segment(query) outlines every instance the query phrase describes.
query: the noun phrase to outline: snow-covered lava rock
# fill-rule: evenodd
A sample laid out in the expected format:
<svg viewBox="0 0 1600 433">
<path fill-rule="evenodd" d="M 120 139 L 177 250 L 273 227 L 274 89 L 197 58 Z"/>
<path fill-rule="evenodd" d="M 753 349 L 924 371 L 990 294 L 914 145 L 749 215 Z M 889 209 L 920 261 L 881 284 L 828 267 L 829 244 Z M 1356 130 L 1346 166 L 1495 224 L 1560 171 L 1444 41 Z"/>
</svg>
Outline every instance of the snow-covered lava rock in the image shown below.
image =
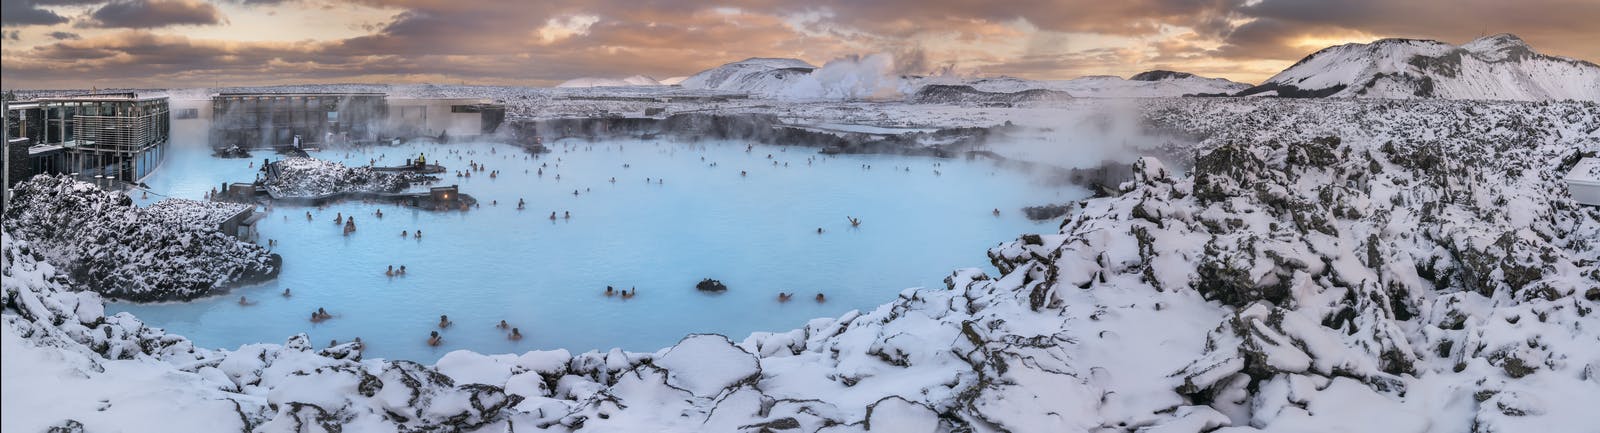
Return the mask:
<svg viewBox="0 0 1600 433">
<path fill-rule="evenodd" d="M 230 286 L 275 277 L 281 259 L 264 248 L 221 233 L 217 225 L 219 215 L 233 215 L 245 209 L 240 205 L 169 199 L 147 208 L 136 208 L 129 197 L 65 176 L 40 175 L 18 185 L 2 222 L 7 231 L 34 241 L 36 251 L 59 265 L 60 270 L 87 289 L 114 299 L 144 302 L 191 299 L 211 295 Z"/>
<path fill-rule="evenodd" d="M 269 193 L 275 198 L 305 198 L 322 197 L 344 193 L 393 193 L 402 191 L 417 179 L 415 175 L 381 172 L 369 167 L 348 167 L 341 163 L 306 157 L 289 157 L 272 163 L 269 169 L 277 170 L 276 174 L 269 177 L 265 185 Z"/>
</svg>

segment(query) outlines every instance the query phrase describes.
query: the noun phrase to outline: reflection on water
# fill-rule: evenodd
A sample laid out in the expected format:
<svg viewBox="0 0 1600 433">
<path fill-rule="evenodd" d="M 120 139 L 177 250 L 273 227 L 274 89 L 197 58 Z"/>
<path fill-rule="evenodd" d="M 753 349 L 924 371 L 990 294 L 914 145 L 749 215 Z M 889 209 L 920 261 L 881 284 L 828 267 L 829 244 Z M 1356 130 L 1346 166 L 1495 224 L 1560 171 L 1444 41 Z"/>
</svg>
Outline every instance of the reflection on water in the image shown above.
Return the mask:
<svg viewBox="0 0 1600 433">
<path fill-rule="evenodd" d="M 879 306 L 907 287 L 941 287 L 943 278 L 956 267 L 989 267 L 985 249 L 1024 233 L 1054 232 L 1056 223 L 1031 223 L 1017 211 L 1021 206 L 1082 198 L 1082 190 L 1043 187 L 1021 174 L 1000 172 L 990 163 L 882 156 L 819 156 L 813 150 L 723 142 L 612 141 L 597 143 L 557 143 L 555 152 L 534 158 L 511 146 L 488 144 L 422 145 L 318 152 L 315 156 L 359 166 L 381 156 L 380 165 L 396 165 L 421 152 L 450 169 L 439 184 L 458 184 L 483 207 L 466 212 L 429 212 L 353 201 L 323 208 L 277 207 L 259 225 L 262 242 L 274 238 L 285 263 L 281 278 L 264 285 L 238 289 L 227 295 L 184 304 L 110 306 L 209 347 L 231 348 L 255 342 L 280 342 L 303 331 L 319 344 L 362 336 L 370 356 L 430 361 L 455 348 L 495 353 L 557 348 L 653 350 L 673 344 L 687 332 L 716 332 L 739 340 L 752 331 L 782 331 L 802 326 L 808 319 Z M 265 154 L 249 159 L 215 159 L 199 148 L 179 146 L 148 183 L 159 194 L 197 199 L 224 181 L 249 181 Z M 453 319 L 440 347 L 424 345 L 442 314 Z M 731 288 L 723 294 L 704 294 L 693 287 L 702 278 L 718 278 Z M 472 159 L 501 174 L 492 179 L 485 170 L 465 179 L 453 176 Z M 503 319 L 520 328 L 525 338 L 513 343 L 494 324 Z M 334 215 L 355 216 L 359 231 L 344 237 Z M 632 300 L 603 295 L 607 285 L 639 290 Z M 306 319 L 320 306 L 336 317 L 315 325 Z M 404 277 L 384 276 L 389 265 L 407 267 Z M 793 301 L 777 303 L 778 292 L 797 293 Z M 236 303 L 240 294 L 259 302 L 249 307 Z M 811 299 L 817 291 L 828 294 L 825 305 Z M 424 233 L 421 239 L 400 236 L 403 231 Z M 862 219 L 861 227 L 852 227 L 846 216 Z M 551 221 L 551 211 L 572 216 Z"/>
</svg>

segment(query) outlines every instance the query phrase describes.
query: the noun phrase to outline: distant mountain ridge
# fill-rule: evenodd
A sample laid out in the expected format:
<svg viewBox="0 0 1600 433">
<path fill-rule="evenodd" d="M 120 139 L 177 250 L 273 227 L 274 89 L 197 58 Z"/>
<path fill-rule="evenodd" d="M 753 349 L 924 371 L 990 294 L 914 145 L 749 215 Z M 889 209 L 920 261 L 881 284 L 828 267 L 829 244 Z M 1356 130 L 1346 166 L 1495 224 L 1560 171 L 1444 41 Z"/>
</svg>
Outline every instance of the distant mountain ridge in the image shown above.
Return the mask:
<svg viewBox="0 0 1600 433">
<path fill-rule="evenodd" d="M 1238 92 L 1236 96 L 1343 97 L 1410 99 L 1417 98 L 1524 100 L 1600 100 L 1600 67 L 1591 62 L 1538 53 L 1516 35 L 1498 34 L 1480 38 L 1459 46 L 1433 40 L 1411 39 L 1384 39 L 1365 44 L 1355 43 L 1332 46 L 1311 54 L 1259 85 Z"/>
</svg>

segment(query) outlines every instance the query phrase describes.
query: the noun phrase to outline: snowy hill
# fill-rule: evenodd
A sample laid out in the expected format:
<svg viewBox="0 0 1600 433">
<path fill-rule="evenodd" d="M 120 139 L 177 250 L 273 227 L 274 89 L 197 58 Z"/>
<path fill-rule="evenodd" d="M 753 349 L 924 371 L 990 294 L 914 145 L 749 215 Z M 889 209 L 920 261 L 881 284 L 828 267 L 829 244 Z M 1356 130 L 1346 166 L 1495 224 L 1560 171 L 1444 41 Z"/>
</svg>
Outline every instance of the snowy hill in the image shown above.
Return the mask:
<svg viewBox="0 0 1600 433">
<path fill-rule="evenodd" d="M 739 91 L 763 95 L 776 95 L 786 93 L 786 89 L 807 78 L 817 67 L 798 59 L 769 58 L 752 58 L 727 64 L 700 72 L 682 80 L 679 84 L 684 88 L 697 89 Z"/>
<path fill-rule="evenodd" d="M 664 84 L 652 78 L 641 75 L 635 75 L 620 79 L 608 78 L 586 77 L 569 80 L 558 85 L 555 87 L 562 88 L 605 87 L 644 86 L 656 86 Z"/>
<path fill-rule="evenodd" d="M 1431 40 L 1385 39 L 1366 44 L 1353 43 L 1326 48 L 1310 55 L 1261 84 L 1239 93 L 1244 96 L 1414 98 L 1525 100 L 1579 100 L 1600 101 L 1600 67 L 1590 62 L 1540 54 L 1515 35 L 1500 34 L 1477 39 L 1461 46 Z"/>
</svg>

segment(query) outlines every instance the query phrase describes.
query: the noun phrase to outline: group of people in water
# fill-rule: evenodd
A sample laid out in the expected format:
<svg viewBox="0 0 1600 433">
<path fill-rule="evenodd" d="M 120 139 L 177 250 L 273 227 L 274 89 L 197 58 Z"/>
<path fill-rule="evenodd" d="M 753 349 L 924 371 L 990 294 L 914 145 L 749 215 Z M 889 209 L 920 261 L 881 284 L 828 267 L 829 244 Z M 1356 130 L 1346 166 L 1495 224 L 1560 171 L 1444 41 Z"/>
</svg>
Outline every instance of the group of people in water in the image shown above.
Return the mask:
<svg viewBox="0 0 1600 433">
<path fill-rule="evenodd" d="M 445 330 L 451 327 L 454 323 L 445 315 L 441 315 L 438 324 L 438 330 L 430 331 L 430 335 L 426 342 L 430 346 L 438 346 L 442 344 L 443 340 L 440 330 Z M 519 328 L 511 326 L 507 321 L 502 319 L 495 327 L 501 330 L 508 330 L 507 339 L 514 341 L 520 341 L 523 337 Z"/>
<path fill-rule="evenodd" d="M 455 176 L 459 178 L 465 177 L 466 178 L 470 178 L 473 172 L 482 172 L 487 171 L 490 178 L 498 178 L 498 170 L 487 170 L 485 165 L 478 163 L 474 160 L 469 160 L 469 167 L 466 171 L 460 170 L 455 171 Z"/>
<path fill-rule="evenodd" d="M 635 287 L 619 291 L 612 286 L 608 285 L 603 294 L 608 297 L 619 296 L 623 299 L 630 299 L 637 295 L 637 288 Z"/>
<path fill-rule="evenodd" d="M 777 296 L 777 302 L 784 303 L 790 301 L 794 295 L 793 293 L 785 292 L 779 292 Z M 826 296 L 820 292 L 815 295 L 814 300 L 818 303 L 822 303 L 826 302 Z"/>
<path fill-rule="evenodd" d="M 440 346 L 444 340 L 441 331 L 448 330 L 454 324 L 446 315 L 440 315 L 436 330 L 431 331 L 426 343 L 431 346 Z M 470 177 L 473 171 L 482 172 L 487 171 L 491 178 L 497 177 L 499 170 L 488 170 L 484 164 L 472 160 L 468 162 L 469 169 L 455 172 L 458 177 Z M 620 290 L 613 286 L 605 286 L 604 296 L 630 299 L 637 296 L 637 287 L 631 287 Z M 517 341 L 523 338 L 519 328 L 512 326 L 505 320 L 501 320 L 494 326 L 504 332 L 509 340 Z M 356 229 L 353 216 L 348 217 L 336 212 L 335 223 L 343 226 L 345 236 L 353 233 Z M 335 317 L 323 308 L 318 308 L 309 315 L 312 322 L 317 324 Z M 406 265 L 389 265 L 384 274 L 389 277 L 406 276 L 407 269 Z M 571 219 L 571 211 L 552 211 L 549 220 Z M 775 299 L 782 304 L 791 301 L 796 294 L 791 292 L 779 292 Z M 402 238 L 414 237 L 421 239 L 422 230 L 402 230 Z M 862 219 L 851 216 L 845 216 L 851 227 L 860 227 Z M 664 180 L 653 176 L 645 179 L 647 184 L 664 184 Z M 238 303 L 243 306 L 253 305 L 257 303 L 241 295 Z M 825 294 L 818 292 L 812 299 L 819 304 L 827 301 Z M 517 202 L 517 210 L 526 210 L 527 201 L 520 197 Z M 545 168 L 550 168 L 549 163 L 543 163 L 537 168 L 539 176 L 543 176 Z M 372 215 L 376 218 L 383 218 L 382 209 L 376 209 Z M 287 299 L 292 296 L 290 289 L 284 288 L 282 296 Z M 819 157 L 808 157 L 806 163 L 811 166 Z M 774 160 L 772 165 L 788 167 L 787 163 Z M 306 211 L 307 221 L 314 220 L 313 212 Z M 574 190 L 572 195 L 577 196 L 588 188 Z M 750 173 L 746 170 L 740 170 L 740 176 L 748 177 Z M 420 157 L 414 161 L 419 165 L 424 164 L 424 159 Z M 992 213 L 998 217 L 1001 211 L 996 208 Z M 872 166 L 863 164 L 861 168 L 871 170 Z M 615 184 L 617 177 L 610 177 L 609 182 Z M 818 226 L 817 233 L 824 234 L 824 229 Z M 717 167 L 717 162 L 709 162 L 711 167 Z M 555 174 L 555 179 L 560 181 L 560 174 Z M 449 151 L 460 155 L 463 151 Z M 774 159 L 773 155 L 768 154 L 767 159 Z M 752 151 L 753 147 L 747 147 L 746 152 Z M 559 156 L 555 166 L 559 167 Z M 361 343 L 358 337 L 355 342 Z M 624 168 L 630 167 L 624 163 Z"/>
</svg>

